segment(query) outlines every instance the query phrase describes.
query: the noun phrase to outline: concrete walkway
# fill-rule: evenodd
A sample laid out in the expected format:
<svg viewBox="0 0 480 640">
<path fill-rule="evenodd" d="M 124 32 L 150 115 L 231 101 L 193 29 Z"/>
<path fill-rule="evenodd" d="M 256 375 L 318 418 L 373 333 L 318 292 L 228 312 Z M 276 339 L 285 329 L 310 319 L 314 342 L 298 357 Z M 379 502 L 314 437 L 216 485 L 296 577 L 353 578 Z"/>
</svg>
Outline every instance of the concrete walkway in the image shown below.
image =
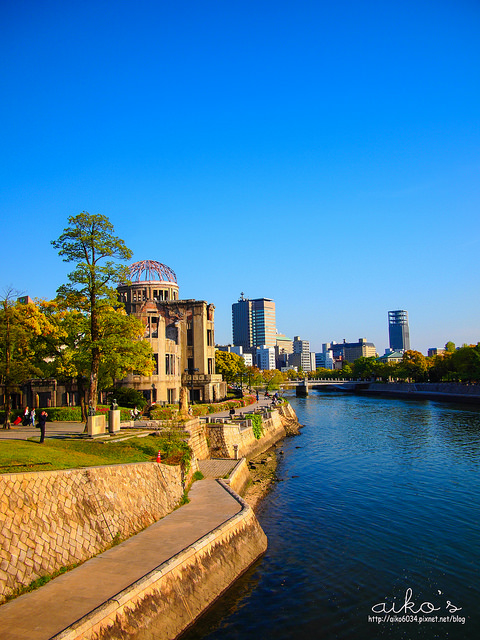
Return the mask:
<svg viewBox="0 0 480 640">
<path fill-rule="evenodd" d="M 46 438 L 60 438 L 68 436 L 75 436 L 82 435 L 84 431 L 85 422 L 47 422 L 46 429 Z M 40 438 L 40 430 L 34 427 L 12 426 L 11 430 L 0 429 L 0 441 L 16 439 L 27 440 L 31 438 Z M 262 393 L 258 402 L 248 406 L 236 408 L 235 415 L 243 414 L 251 412 L 256 408 L 271 408 L 271 398 L 264 399 Z M 229 417 L 229 410 L 208 415 L 210 417 Z M 138 429 L 145 429 L 142 420 L 138 420 Z M 147 427 L 153 430 L 155 428 Z"/>
<path fill-rule="evenodd" d="M 48 640 L 137 581 L 232 517 L 242 509 L 241 504 L 218 483 L 211 478 L 194 483 L 189 494 L 190 502 L 121 544 L 84 563 L 79 567 L 53 580 L 39 589 L 0 606 L 0 637 L 4 640 Z"/>
</svg>

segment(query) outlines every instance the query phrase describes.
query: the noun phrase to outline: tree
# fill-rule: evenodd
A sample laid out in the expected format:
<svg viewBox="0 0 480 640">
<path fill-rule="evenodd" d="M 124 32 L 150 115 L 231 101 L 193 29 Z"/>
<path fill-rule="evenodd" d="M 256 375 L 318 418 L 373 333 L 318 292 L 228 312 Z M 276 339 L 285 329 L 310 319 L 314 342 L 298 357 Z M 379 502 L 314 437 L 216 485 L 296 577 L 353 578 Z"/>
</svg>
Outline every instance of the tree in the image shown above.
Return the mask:
<svg viewBox="0 0 480 640">
<path fill-rule="evenodd" d="M 82 408 L 82 419 L 86 418 L 83 389 L 90 373 L 90 359 L 91 347 L 89 327 L 90 319 L 86 313 L 68 307 L 65 301 L 60 298 L 52 301 L 43 301 L 39 303 L 42 310 L 56 328 L 55 335 L 44 338 L 42 347 L 45 361 L 44 368 L 50 375 L 60 379 L 69 379 L 76 382 L 80 404 Z M 144 375 L 151 375 L 154 365 L 151 346 L 147 341 L 141 340 L 144 330 L 142 322 L 133 316 L 127 316 L 122 308 L 116 309 L 103 304 L 99 314 L 99 332 L 98 345 L 100 353 L 100 360 L 98 378 L 98 388 L 103 389 L 113 386 L 117 380 L 124 378 L 130 371 L 139 371 Z"/>
<path fill-rule="evenodd" d="M 362 356 L 354 361 L 352 369 L 354 378 L 371 378 L 374 374 L 375 369 L 377 362 L 375 357 L 368 357 Z"/>
<path fill-rule="evenodd" d="M 261 371 L 257 366 L 247 366 L 245 370 L 245 376 L 249 387 L 252 387 L 252 385 L 260 384 L 262 380 Z"/>
<path fill-rule="evenodd" d="M 426 358 L 421 352 L 414 350 L 406 350 L 403 355 L 402 362 L 398 370 L 399 377 L 412 379 L 416 382 L 424 382 L 427 378 L 427 372 L 429 367 L 429 363 Z"/>
<path fill-rule="evenodd" d="M 451 353 L 455 352 L 456 348 L 455 343 L 451 341 L 448 341 L 445 345 L 445 350 L 447 353 Z"/>
<path fill-rule="evenodd" d="M 92 215 L 85 211 L 78 215 L 69 217 L 69 225 L 57 240 L 51 241 L 54 248 L 58 250 L 64 261 L 76 263 L 75 270 L 68 275 L 69 283 L 62 285 L 57 292 L 60 297 L 69 301 L 69 305 L 87 314 L 89 319 L 88 333 L 89 345 L 89 403 L 95 407 L 97 402 L 99 373 L 101 356 L 100 337 L 101 339 L 100 318 L 105 306 L 116 306 L 116 292 L 115 285 L 130 280 L 127 266 L 116 264 L 113 260 L 129 260 L 133 253 L 125 246 L 124 241 L 113 235 L 114 228 L 107 217 L 97 214 Z"/>
<path fill-rule="evenodd" d="M 480 379 L 480 343 L 476 345 L 465 345 L 455 351 L 451 356 L 452 368 L 458 380 L 472 382 Z"/>
<path fill-rule="evenodd" d="M 38 354 L 35 348 L 35 341 L 38 336 L 47 335 L 53 332 L 53 327 L 33 303 L 23 304 L 13 299 L 19 294 L 8 288 L 0 305 L 0 381 L 3 386 L 3 402 L 5 409 L 4 428 L 10 429 L 11 396 L 19 386 L 27 379 L 33 376 L 41 375 L 41 371 Z"/>
<path fill-rule="evenodd" d="M 353 373 L 352 366 L 349 362 L 343 360 L 342 364 L 342 368 L 341 373 L 342 377 L 348 378 L 352 377 Z"/>
<path fill-rule="evenodd" d="M 116 309 L 103 307 L 99 321 L 100 334 L 99 339 L 100 352 L 99 385 L 102 389 L 115 384 L 117 380 L 125 378 L 127 374 L 133 371 L 137 371 L 144 375 L 151 375 L 155 366 L 152 349 L 150 343 L 142 339 L 145 329 L 143 323 L 136 317 L 127 315 L 122 308 Z"/>
<path fill-rule="evenodd" d="M 233 384 L 238 375 L 245 370 L 244 361 L 242 357 L 232 352 L 216 351 L 215 354 L 215 363 L 216 373 L 222 375 L 224 380 L 229 384 Z"/>
<path fill-rule="evenodd" d="M 277 368 L 272 370 L 262 370 L 262 377 L 266 385 L 266 392 L 270 389 L 278 389 L 280 383 L 285 382 L 285 377 Z"/>
<path fill-rule="evenodd" d="M 109 402 L 116 400 L 119 406 L 132 408 L 138 407 L 142 409 L 148 404 L 147 401 L 141 392 L 133 388 L 121 387 L 112 389 L 109 393 Z"/>
</svg>

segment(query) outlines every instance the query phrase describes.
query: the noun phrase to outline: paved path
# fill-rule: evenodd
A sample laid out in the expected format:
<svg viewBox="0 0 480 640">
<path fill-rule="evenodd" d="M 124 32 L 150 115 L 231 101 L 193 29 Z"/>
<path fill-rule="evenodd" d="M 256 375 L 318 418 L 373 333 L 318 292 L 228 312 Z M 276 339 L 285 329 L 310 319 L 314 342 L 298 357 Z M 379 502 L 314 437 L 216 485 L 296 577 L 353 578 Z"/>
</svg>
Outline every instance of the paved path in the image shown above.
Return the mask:
<svg viewBox="0 0 480 640">
<path fill-rule="evenodd" d="M 205 478 L 224 478 L 231 473 L 231 472 L 239 462 L 239 460 L 225 459 L 210 459 L 198 461 L 199 469 Z"/>
<path fill-rule="evenodd" d="M 250 413 L 257 408 L 270 408 L 272 405 L 271 398 L 264 398 L 262 393 L 260 397 L 259 401 L 245 407 L 237 407 L 235 411 L 235 415 Z M 208 414 L 208 418 L 215 417 L 229 417 L 229 410 L 218 412 L 219 413 Z"/>
<path fill-rule="evenodd" d="M 55 438 L 83 434 L 85 425 L 85 422 L 47 422 L 46 429 L 46 438 Z M 25 427 L 21 426 L 13 427 L 9 430 L 5 430 L 0 427 L 0 441 L 16 439 L 26 440 L 32 438 L 40 439 L 40 430 L 34 427 L 29 426 Z M 271 399 L 264 399 L 262 394 L 260 394 L 260 401 L 246 407 L 241 407 L 236 409 L 236 415 L 248 413 L 259 407 L 271 407 Z M 209 417 L 229 417 L 229 410 L 213 414 L 209 414 Z M 142 421 L 138 421 L 138 425 L 139 429 L 144 428 Z M 153 430 L 155 427 L 147 427 Z"/>
<path fill-rule="evenodd" d="M 39 589 L 0 606 L 0 636 L 2 640 L 47 640 L 132 584 L 233 516 L 241 510 L 241 504 L 213 479 L 206 479 L 194 483 L 189 494 L 190 502 L 121 544 L 88 561 L 79 567 L 57 578 Z"/>
<path fill-rule="evenodd" d="M 66 435 L 79 435 L 83 433 L 85 426 L 85 422 L 47 422 L 46 427 L 46 437 L 63 437 Z M 29 426 L 25 427 L 21 426 L 12 427 L 9 431 L 0 427 L 0 441 L 2 440 L 19 439 L 26 440 L 30 438 L 40 438 L 40 429 Z"/>
</svg>

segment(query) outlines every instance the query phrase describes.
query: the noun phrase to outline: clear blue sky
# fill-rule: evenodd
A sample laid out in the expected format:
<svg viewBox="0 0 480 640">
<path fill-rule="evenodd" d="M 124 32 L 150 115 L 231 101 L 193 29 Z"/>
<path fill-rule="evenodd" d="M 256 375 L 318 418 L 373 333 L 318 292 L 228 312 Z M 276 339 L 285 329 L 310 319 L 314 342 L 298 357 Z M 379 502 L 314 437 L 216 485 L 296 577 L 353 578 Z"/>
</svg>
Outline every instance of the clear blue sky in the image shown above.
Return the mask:
<svg viewBox="0 0 480 640">
<path fill-rule="evenodd" d="M 0 5 L 1 158 L 0 187 L 2 246 L 1 290 L 10 285 L 32 297 L 52 297 L 70 269 L 49 245 L 67 225 L 67 218 L 84 210 L 107 215 L 134 254 L 134 260 L 153 259 L 169 265 L 178 275 L 181 297 L 203 299 L 216 304 L 216 341 L 231 342 L 231 305 L 243 290 L 248 297 L 271 297 L 276 301 L 278 331 L 310 340 L 315 351 L 326 341 L 367 337 L 381 354 L 388 345 L 387 310 L 406 309 L 409 313 L 412 348 L 425 352 L 429 346 L 480 341 L 479 257 L 480 253 L 480 3 L 476 0 L 329 1 L 203 0 L 178 2 L 152 1 L 18 1 Z"/>
</svg>

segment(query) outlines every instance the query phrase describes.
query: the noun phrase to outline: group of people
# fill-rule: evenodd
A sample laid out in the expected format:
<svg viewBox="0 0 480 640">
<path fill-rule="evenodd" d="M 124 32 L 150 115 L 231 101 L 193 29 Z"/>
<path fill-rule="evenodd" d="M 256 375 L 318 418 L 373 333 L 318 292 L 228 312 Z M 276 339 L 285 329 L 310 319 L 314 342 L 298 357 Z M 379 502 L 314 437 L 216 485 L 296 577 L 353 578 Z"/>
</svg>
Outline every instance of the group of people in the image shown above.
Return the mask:
<svg viewBox="0 0 480 640">
<path fill-rule="evenodd" d="M 35 408 L 29 409 L 28 405 L 23 412 L 23 416 L 19 415 L 14 422 L 14 426 L 20 425 L 20 422 L 24 426 L 35 426 L 36 413 Z M 44 409 L 40 413 L 37 426 L 41 432 L 40 442 L 43 443 L 45 438 L 46 424 L 48 414 Z"/>
<path fill-rule="evenodd" d="M 21 422 L 23 426 L 30 426 L 28 425 L 34 426 L 35 422 L 35 409 L 32 407 L 31 411 L 27 405 L 23 413 L 23 417 L 19 415 L 14 422 L 14 426 L 18 426 Z"/>
</svg>

